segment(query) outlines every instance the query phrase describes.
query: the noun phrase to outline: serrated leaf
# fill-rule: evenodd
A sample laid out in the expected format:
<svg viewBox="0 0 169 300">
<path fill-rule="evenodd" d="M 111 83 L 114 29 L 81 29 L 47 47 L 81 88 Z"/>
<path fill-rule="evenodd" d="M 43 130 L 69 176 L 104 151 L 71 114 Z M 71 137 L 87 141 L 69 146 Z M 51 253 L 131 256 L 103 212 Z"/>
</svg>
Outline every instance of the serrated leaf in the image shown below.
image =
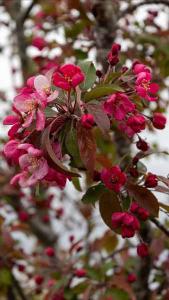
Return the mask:
<svg viewBox="0 0 169 300">
<path fill-rule="evenodd" d="M 94 205 L 96 201 L 98 201 L 101 196 L 105 191 L 105 188 L 103 184 L 101 183 L 98 184 L 93 186 L 89 188 L 83 196 L 81 200 L 82 202 L 86 204 L 90 204 Z"/>
<path fill-rule="evenodd" d="M 119 86 L 114 84 L 110 85 L 106 84 L 108 85 L 99 85 L 91 90 L 91 91 L 85 93 L 84 98 L 84 99 L 86 102 L 90 101 L 94 99 L 97 99 L 101 97 L 109 95 L 116 92 L 124 92 L 124 90 Z"/>
<path fill-rule="evenodd" d="M 88 89 L 92 87 L 96 79 L 96 70 L 94 65 L 93 62 L 89 61 L 82 61 L 84 62 L 79 62 L 79 66 L 80 66 L 85 75 L 85 81 L 80 85 L 81 89 L 87 90 Z"/>
<path fill-rule="evenodd" d="M 113 212 L 117 212 L 121 211 L 121 208 L 118 197 L 117 196 L 113 191 L 107 191 L 103 193 L 99 200 L 99 208 L 101 216 L 104 222 L 110 229 L 114 230 L 113 226 L 112 225 L 112 214 Z"/>
<path fill-rule="evenodd" d="M 140 204 L 139 205 L 148 210 L 151 215 L 155 217 L 158 217 L 159 211 L 159 204 L 157 199 L 153 193 L 151 191 L 144 187 L 137 185 L 132 184 L 128 184 L 127 187 L 129 193 L 134 199 L 136 201 Z"/>
</svg>

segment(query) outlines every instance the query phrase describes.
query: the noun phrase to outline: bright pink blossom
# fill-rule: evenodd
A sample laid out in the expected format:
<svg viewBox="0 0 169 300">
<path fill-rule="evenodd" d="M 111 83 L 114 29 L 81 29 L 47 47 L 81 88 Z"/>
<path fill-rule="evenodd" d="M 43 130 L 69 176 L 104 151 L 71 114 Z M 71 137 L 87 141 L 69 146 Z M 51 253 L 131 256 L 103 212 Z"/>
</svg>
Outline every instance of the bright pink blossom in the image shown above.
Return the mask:
<svg viewBox="0 0 169 300">
<path fill-rule="evenodd" d="M 158 180 L 157 175 L 153 174 L 149 172 L 146 176 L 145 182 L 145 186 L 149 188 L 152 188 L 157 186 L 158 182 Z"/>
<path fill-rule="evenodd" d="M 157 97 L 153 96 L 158 92 L 159 88 L 158 84 L 154 83 L 151 83 L 151 81 L 152 77 L 150 72 L 146 71 L 147 72 L 142 72 L 137 75 L 136 84 L 136 90 L 139 96 L 140 96 L 148 101 L 157 101 Z"/>
<path fill-rule="evenodd" d="M 13 126 L 9 129 L 8 133 L 8 135 L 11 139 L 15 138 L 16 135 L 21 126 L 23 121 L 21 115 L 17 114 L 19 115 L 10 115 L 6 117 L 3 121 L 3 125 L 11 125 Z"/>
<path fill-rule="evenodd" d="M 114 118 L 119 121 L 124 119 L 128 113 L 134 111 L 135 107 L 135 106 L 124 93 L 117 93 L 112 95 L 111 95 L 104 104 L 104 108 L 105 112 L 109 115 L 113 115 Z"/>
<path fill-rule="evenodd" d="M 138 220 L 133 214 L 126 212 L 116 212 L 112 214 L 112 225 L 114 229 L 119 229 L 121 230 L 121 234 L 123 238 L 129 238 L 134 236 L 136 231 L 140 229 L 140 224 Z"/>
<path fill-rule="evenodd" d="M 36 122 L 36 129 L 39 131 L 43 130 L 45 126 L 45 115 L 44 110 L 47 104 L 47 99 L 46 97 L 42 97 L 40 94 L 36 93 L 30 93 L 32 94 L 26 93 L 22 93 L 18 95 L 17 95 L 14 100 L 14 106 L 20 113 L 24 113 L 23 117 L 24 119 L 24 123 L 21 125 L 26 128 L 30 126 L 35 119 Z"/>
<path fill-rule="evenodd" d="M 16 140 L 12 140 L 8 141 L 5 145 L 3 150 L 5 155 L 8 160 L 15 164 L 17 164 L 19 160 L 19 157 L 25 153 L 26 152 L 22 149 L 19 149 L 20 142 Z"/>
<path fill-rule="evenodd" d="M 133 133 L 138 133 L 145 129 L 146 124 L 145 117 L 142 115 L 138 113 L 132 116 L 129 116 L 128 120 L 127 121 L 127 126 L 128 126 L 135 132 Z"/>
<path fill-rule="evenodd" d="M 67 179 L 66 175 L 63 174 L 51 168 L 50 169 L 49 167 L 48 172 L 45 177 L 44 180 L 53 185 L 55 185 L 59 187 L 61 189 L 63 189 L 65 187 Z"/>
<path fill-rule="evenodd" d="M 53 81 L 54 85 L 68 91 L 72 88 L 74 88 L 82 82 L 83 82 L 85 77 L 84 74 L 80 68 L 81 67 L 76 66 L 72 64 L 65 64 L 56 71 L 53 75 Z"/>
<path fill-rule="evenodd" d="M 19 157 L 19 164 L 22 171 L 22 172 L 13 177 L 10 184 L 14 184 L 18 183 L 23 187 L 31 186 L 34 185 L 44 178 L 47 174 L 49 169 L 47 162 L 43 155 L 42 151 L 33 147 L 28 144 L 22 144 L 18 147 L 21 149 L 27 150 L 27 153 Z"/>
<path fill-rule="evenodd" d="M 126 181 L 126 175 L 125 173 L 121 171 L 120 167 L 117 165 L 109 169 L 103 169 L 101 173 L 101 179 L 107 188 L 108 188 L 115 191 L 115 192 L 119 192 L 124 185 L 125 185 Z"/>
<path fill-rule="evenodd" d="M 38 50 L 41 50 L 47 46 L 47 42 L 45 41 L 43 37 L 38 36 L 34 36 L 36 37 L 33 37 L 32 42 L 32 46 L 36 47 Z"/>
</svg>

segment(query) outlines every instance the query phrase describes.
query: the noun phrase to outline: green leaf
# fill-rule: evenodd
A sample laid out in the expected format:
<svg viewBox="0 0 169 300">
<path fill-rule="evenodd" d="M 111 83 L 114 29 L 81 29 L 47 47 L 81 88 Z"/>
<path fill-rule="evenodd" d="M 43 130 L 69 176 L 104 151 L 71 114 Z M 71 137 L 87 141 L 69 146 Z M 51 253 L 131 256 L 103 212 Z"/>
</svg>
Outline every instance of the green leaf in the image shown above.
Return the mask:
<svg viewBox="0 0 169 300">
<path fill-rule="evenodd" d="M 84 98 L 85 101 L 87 102 L 92 100 L 95 99 L 105 96 L 109 95 L 116 92 L 124 92 L 124 90 L 119 86 L 114 84 L 110 85 L 106 84 L 108 85 L 99 85 L 91 90 L 91 91 L 85 93 Z"/>
<path fill-rule="evenodd" d="M 81 199 L 83 203 L 87 204 L 91 204 L 94 205 L 96 201 L 100 200 L 99 199 L 105 191 L 105 188 L 103 184 L 101 183 L 98 184 L 93 186 L 89 188 L 85 194 L 83 195 L 82 199 Z"/>
<path fill-rule="evenodd" d="M 113 298 L 113 300 L 130 300 L 129 296 L 127 292 L 122 290 L 123 289 L 114 288 L 106 291 L 106 296 L 112 296 Z"/>
<path fill-rule="evenodd" d="M 82 187 L 81 189 L 80 181 L 78 177 L 73 177 L 71 181 L 76 189 L 77 190 L 80 192 L 82 192 Z"/>
<path fill-rule="evenodd" d="M 107 190 L 106 192 L 102 194 L 99 200 L 99 208 L 101 216 L 104 222 L 110 229 L 114 230 L 114 228 L 112 226 L 112 214 L 113 212 L 117 212 L 121 211 L 121 207 L 117 196 L 113 191 L 109 191 Z"/>
<path fill-rule="evenodd" d="M 85 75 L 85 81 L 80 85 L 81 89 L 87 90 L 88 89 L 92 87 L 96 79 L 96 70 L 94 65 L 93 62 L 89 61 L 81 61 L 83 62 L 79 62 L 79 66 L 80 66 Z"/>
<path fill-rule="evenodd" d="M 67 150 L 69 155 L 71 156 L 72 160 L 71 165 L 74 166 L 78 167 L 82 167 L 83 164 L 82 163 L 80 156 L 77 140 L 77 133 L 76 129 L 72 128 L 69 130 L 66 136 L 65 142 L 65 146 Z"/>
<path fill-rule="evenodd" d="M 46 117 L 50 117 L 57 116 L 55 111 L 50 108 L 51 107 L 46 107 L 45 110 L 45 115 Z"/>
<path fill-rule="evenodd" d="M 87 22 L 87 20 L 80 20 L 80 21 L 73 23 L 75 24 L 71 27 L 66 27 L 65 30 L 65 34 L 67 38 L 74 38 L 83 31 L 83 30 L 86 26 Z"/>
</svg>

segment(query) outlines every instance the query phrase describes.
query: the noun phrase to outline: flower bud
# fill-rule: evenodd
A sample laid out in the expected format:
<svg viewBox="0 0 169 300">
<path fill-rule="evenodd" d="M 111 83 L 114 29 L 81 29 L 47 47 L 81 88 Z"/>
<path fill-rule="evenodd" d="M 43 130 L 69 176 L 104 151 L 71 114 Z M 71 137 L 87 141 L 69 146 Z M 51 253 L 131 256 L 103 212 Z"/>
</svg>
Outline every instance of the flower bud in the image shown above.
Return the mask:
<svg viewBox="0 0 169 300">
<path fill-rule="evenodd" d="M 91 129 L 93 126 L 95 122 L 94 123 L 94 118 L 92 114 L 84 114 L 83 116 L 82 114 L 81 120 L 80 120 L 83 127 L 85 127 L 87 129 Z"/>
<path fill-rule="evenodd" d="M 164 129 L 166 124 L 167 119 L 166 118 L 163 114 L 159 113 L 154 113 L 152 120 L 153 126 L 157 129 Z"/>
<path fill-rule="evenodd" d="M 145 182 L 145 186 L 149 188 L 151 188 L 156 187 L 158 183 L 158 179 L 156 175 L 151 173 L 148 173 L 146 176 Z"/>
<path fill-rule="evenodd" d="M 54 257 L 55 253 L 55 250 L 51 247 L 47 247 L 45 250 L 45 254 L 50 257 Z"/>
<path fill-rule="evenodd" d="M 146 244 L 144 243 L 142 243 L 138 245 L 137 248 L 137 252 L 138 256 L 140 256 L 142 258 L 146 257 L 147 255 L 148 257 L 148 248 Z"/>
</svg>

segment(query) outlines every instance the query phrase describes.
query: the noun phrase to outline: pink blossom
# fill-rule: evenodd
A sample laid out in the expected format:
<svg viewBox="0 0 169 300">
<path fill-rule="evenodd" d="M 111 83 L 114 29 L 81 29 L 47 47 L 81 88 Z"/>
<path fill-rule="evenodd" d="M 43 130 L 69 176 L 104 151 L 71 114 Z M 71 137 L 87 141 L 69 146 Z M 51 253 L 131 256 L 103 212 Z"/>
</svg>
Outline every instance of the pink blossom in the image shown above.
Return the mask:
<svg viewBox="0 0 169 300">
<path fill-rule="evenodd" d="M 43 97 L 47 97 L 47 102 L 50 102 L 56 99 L 59 93 L 58 91 L 52 91 L 51 86 L 52 75 L 54 71 L 54 68 L 46 73 L 46 75 L 39 75 L 35 77 L 34 82 L 34 86 L 38 94 L 39 94 Z"/>
<path fill-rule="evenodd" d="M 139 96 L 140 96 L 148 101 L 155 101 L 158 99 L 154 95 L 158 92 L 159 88 L 158 84 L 154 83 L 151 83 L 151 81 L 152 77 L 150 72 L 146 71 L 147 72 L 142 72 L 138 74 L 136 81 L 136 90 Z"/>
<path fill-rule="evenodd" d="M 127 121 L 127 126 L 128 126 L 135 132 L 133 133 L 138 133 L 145 129 L 145 126 L 146 124 L 144 116 L 138 113 L 134 115 L 129 117 Z"/>
<path fill-rule="evenodd" d="M 19 183 L 22 187 L 26 187 L 34 185 L 45 177 L 48 172 L 49 168 L 46 160 L 43 156 L 43 155 L 42 151 L 33 147 L 32 145 L 28 144 L 22 144 L 18 147 L 21 149 L 27 150 L 27 153 L 20 156 L 19 159 L 19 164 L 22 171 L 22 172 L 18 174 L 12 178 L 11 183 L 14 184 Z"/>
<path fill-rule="evenodd" d="M 8 132 L 8 136 L 13 139 L 21 126 L 21 125 L 23 121 L 21 115 L 17 114 L 19 115 L 10 115 L 6 117 L 3 121 L 3 125 L 12 125 L 12 126 Z"/>
<path fill-rule="evenodd" d="M 47 46 L 47 42 L 45 41 L 43 37 L 38 36 L 34 36 L 36 37 L 33 37 L 32 42 L 32 46 L 36 47 L 38 50 L 41 50 Z"/>
<path fill-rule="evenodd" d="M 138 74 L 142 72 L 146 72 L 150 73 L 150 69 L 145 65 L 141 63 L 137 62 L 136 61 L 133 65 L 133 73 L 137 75 Z"/>
<path fill-rule="evenodd" d="M 21 125 L 26 128 L 30 126 L 35 119 L 36 123 L 36 129 L 39 131 L 43 130 L 45 126 L 45 115 L 44 110 L 47 104 L 47 100 L 46 97 L 42 97 L 40 94 L 36 93 L 22 93 L 18 95 L 17 95 L 14 100 L 14 106 L 20 113 L 24 113 L 23 119 L 24 117 L 24 123 Z"/>
<path fill-rule="evenodd" d="M 67 179 L 67 177 L 63 174 L 57 171 L 52 168 L 50 168 L 49 167 L 48 172 L 45 177 L 44 180 L 52 184 L 53 185 L 55 185 L 62 189 L 65 187 Z"/>
<path fill-rule="evenodd" d="M 101 173 L 101 179 L 107 188 L 108 188 L 115 191 L 115 192 L 119 192 L 121 190 L 122 186 L 124 186 L 126 182 L 126 175 L 125 173 L 121 171 L 120 167 L 117 165 L 109 169 L 103 169 Z"/>
<path fill-rule="evenodd" d="M 19 160 L 19 157 L 25 153 L 24 149 L 19 149 L 19 146 L 20 142 L 16 140 L 10 140 L 10 141 L 6 143 L 3 150 L 5 155 L 8 160 L 15 164 L 17 164 Z"/>
<path fill-rule="evenodd" d="M 129 99 L 125 94 L 121 93 L 118 93 L 111 95 L 104 104 L 104 108 L 105 112 L 109 115 L 113 115 L 113 117 L 117 120 L 122 120 L 126 117 L 127 113 L 134 111 L 135 107 L 135 106 Z"/>
<path fill-rule="evenodd" d="M 53 81 L 54 85 L 68 91 L 72 88 L 74 88 L 78 85 L 83 81 L 85 77 L 84 74 L 80 68 L 81 67 L 76 66 L 72 64 L 65 64 L 56 71 L 53 75 Z"/>
</svg>

